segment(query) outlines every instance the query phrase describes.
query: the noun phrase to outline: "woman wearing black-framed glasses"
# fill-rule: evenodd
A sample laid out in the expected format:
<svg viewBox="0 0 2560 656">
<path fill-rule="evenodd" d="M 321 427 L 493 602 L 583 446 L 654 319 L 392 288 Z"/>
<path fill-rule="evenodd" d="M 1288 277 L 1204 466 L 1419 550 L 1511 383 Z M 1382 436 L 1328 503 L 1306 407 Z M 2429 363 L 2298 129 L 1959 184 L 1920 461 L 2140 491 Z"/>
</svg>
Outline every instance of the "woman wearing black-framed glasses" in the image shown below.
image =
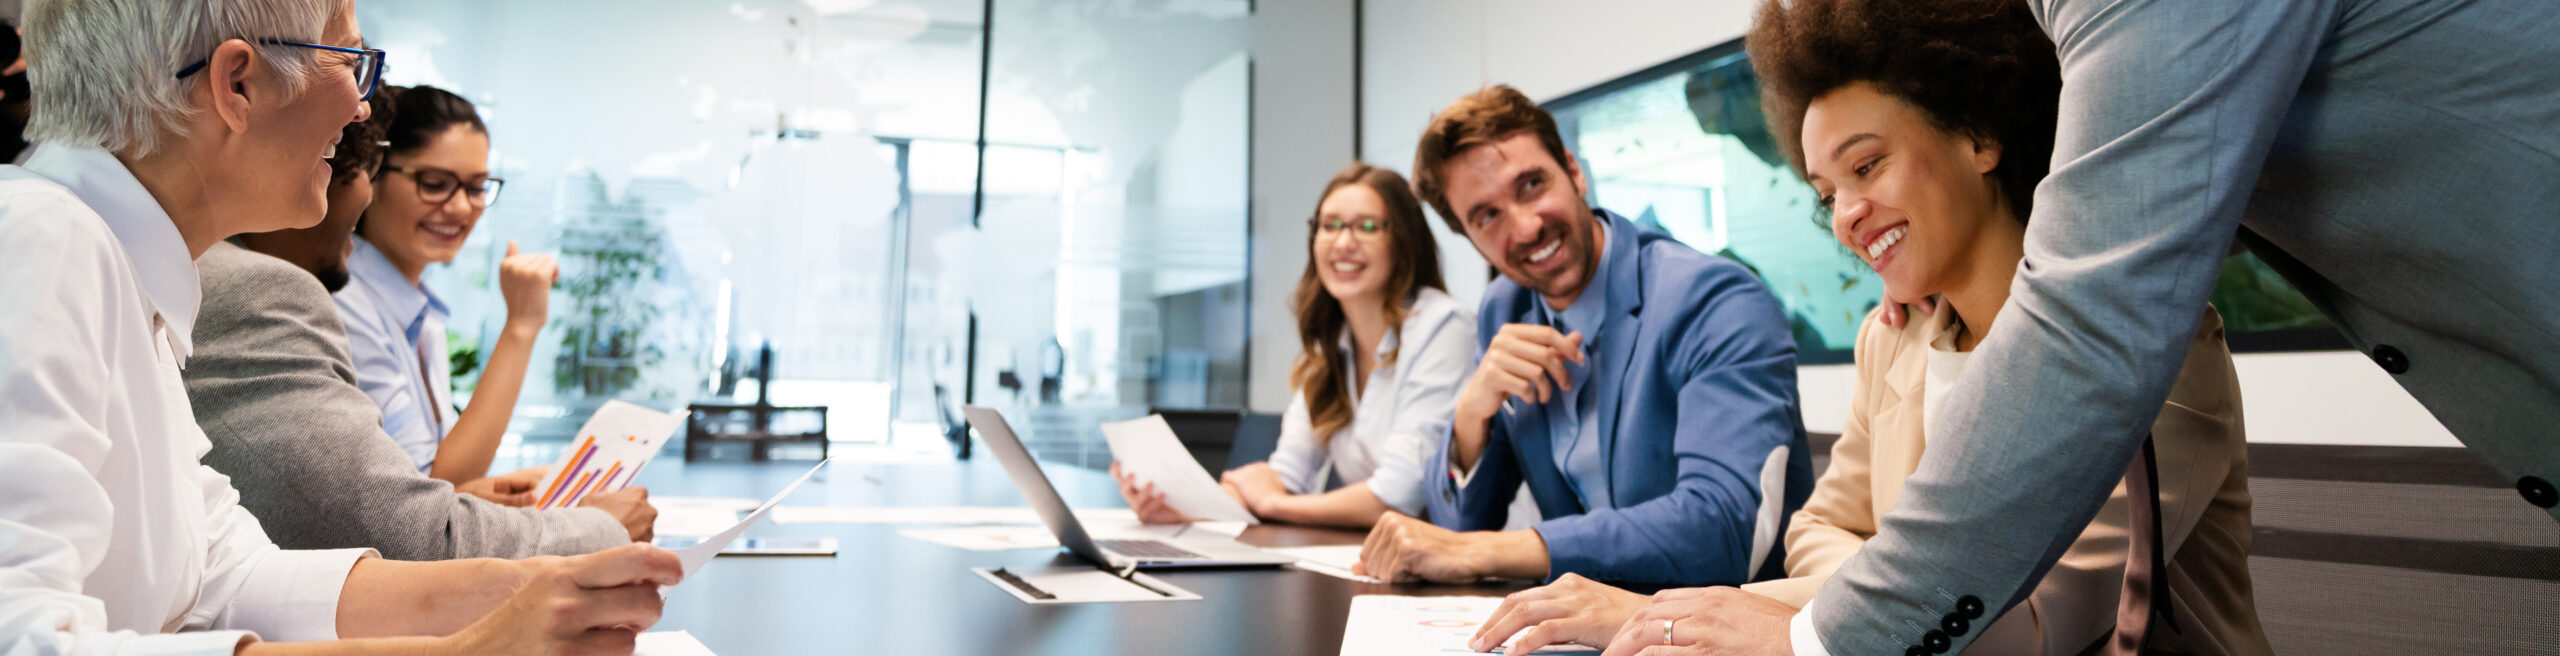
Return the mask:
<svg viewBox="0 0 2560 656">
<path fill-rule="evenodd" d="M 440 88 L 388 89 L 394 116 L 387 130 L 388 147 L 374 180 L 374 200 L 362 217 L 347 265 L 352 281 L 335 296 L 348 336 L 359 384 L 382 410 L 385 429 L 424 474 L 458 484 L 484 478 L 521 388 L 536 336 L 547 319 L 547 297 L 559 267 L 549 255 L 519 254 L 510 241 L 497 280 L 508 307 L 504 327 L 489 354 L 469 406 L 458 410 L 453 400 L 445 328 L 448 308 L 421 277 L 428 266 L 453 262 L 504 184 L 489 169 L 490 142 L 487 128 L 470 102 Z"/>
</svg>

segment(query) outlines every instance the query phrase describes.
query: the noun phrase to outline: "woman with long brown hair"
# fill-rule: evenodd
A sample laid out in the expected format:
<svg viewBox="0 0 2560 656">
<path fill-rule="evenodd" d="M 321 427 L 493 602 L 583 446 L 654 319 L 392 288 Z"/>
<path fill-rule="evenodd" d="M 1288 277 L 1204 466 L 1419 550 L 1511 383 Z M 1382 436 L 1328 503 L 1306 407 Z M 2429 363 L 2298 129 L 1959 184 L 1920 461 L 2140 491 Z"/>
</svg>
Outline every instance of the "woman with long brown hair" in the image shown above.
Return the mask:
<svg viewBox="0 0 2560 656">
<path fill-rule="evenodd" d="M 1309 230 L 1308 262 L 1292 300 L 1303 346 L 1290 375 L 1295 398 L 1284 415 L 1282 433 L 1272 458 L 1224 473 L 1223 488 L 1259 517 L 1274 521 L 1367 528 L 1386 510 L 1418 515 L 1424 507 L 1424 468 L 1431 446 L 1446 429 L 1457 389 L 1474 368 L 1473 314 L 1446 294 L 1434 239 L 1407 179 L 1390 170 L 1355 162 L 1327 183 Z M 1112 469 L 1132 507 L 1149 523 L 1173 523 L 1188 519 L 1169 507 L 1160 491 L 1119 471 Z"/>
</svg>

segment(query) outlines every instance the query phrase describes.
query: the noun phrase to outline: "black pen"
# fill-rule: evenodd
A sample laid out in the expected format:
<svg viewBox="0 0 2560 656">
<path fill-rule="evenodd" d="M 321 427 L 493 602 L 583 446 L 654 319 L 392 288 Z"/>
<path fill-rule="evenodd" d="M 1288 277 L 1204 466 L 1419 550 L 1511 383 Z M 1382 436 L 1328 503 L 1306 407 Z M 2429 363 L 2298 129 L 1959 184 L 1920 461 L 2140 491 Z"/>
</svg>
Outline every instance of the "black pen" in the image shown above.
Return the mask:
<svg viewBox="0 0 2560 656">
<path fill-rule="evenodd" d="M 1136 586 L 1164 597 L 1176 597 L 1174 594 L 1147 584 L 1136 579 L 1136 567 L 1132 566 L 1118 572 L 1114 572 L 1108 568 L 1100 568 Z"/>
</svg>

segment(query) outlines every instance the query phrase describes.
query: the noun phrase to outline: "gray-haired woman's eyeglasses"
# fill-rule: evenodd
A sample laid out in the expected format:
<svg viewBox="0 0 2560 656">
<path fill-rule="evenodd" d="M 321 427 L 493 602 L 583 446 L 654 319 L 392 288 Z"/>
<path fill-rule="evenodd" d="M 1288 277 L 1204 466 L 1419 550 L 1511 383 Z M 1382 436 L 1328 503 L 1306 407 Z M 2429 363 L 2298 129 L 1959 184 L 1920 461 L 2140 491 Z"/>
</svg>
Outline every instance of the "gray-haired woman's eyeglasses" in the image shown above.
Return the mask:
<svg viewBox="0 0 2560 656">
<path fill-rule="evenodd" d="M 377 91 L 385 68 L 384 51 L 377 49 L 357 49 L 313 44 L 274 39 L 259 39 L 258 43 L 316 49 L 357 55 L 355 66 L 356 83 L 361 92 L 360 101 L 369 101 Z M 208 66 L 211 59 L 207 57 L 178 71 L 174 77 L 183 79 Z"/>
</svg>

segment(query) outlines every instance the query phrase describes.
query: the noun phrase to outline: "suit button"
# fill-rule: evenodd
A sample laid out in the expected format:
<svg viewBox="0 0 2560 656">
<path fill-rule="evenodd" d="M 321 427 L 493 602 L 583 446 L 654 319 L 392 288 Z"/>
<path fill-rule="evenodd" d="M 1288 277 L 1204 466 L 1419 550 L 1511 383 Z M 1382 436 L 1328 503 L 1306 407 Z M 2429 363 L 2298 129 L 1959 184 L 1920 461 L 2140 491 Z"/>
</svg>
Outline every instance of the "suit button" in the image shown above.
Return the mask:
<svg viewBox="0 0 2560 656">
<path fill-rule="evenodd" d="M 1977 619 L 1983 616 L 1985 609 L 1983 602 L 1977 597 L 1970 595 L 1965 595 L 1958 600 L 1955 615 L 1968 620 Z"/>
<path fill-rule="evenodd" d="M 1448 488 L 1442 488 L 1444 501 L 1455 503 L 1454 491 Z"/>
<path fill-rule="evenodd" d="M 1950 649 L 1952 645 L 1951 639 L 1945 633 L 1938 631 L 1931 631 L 1924 635 L 1923 645 L 1934 653 L 1944 653 Z"/>
<path fill-rule="evenodd" d="M 2406 356 L 2398 349 L 2389 345 L 2380 345 L 2375 347 L 2371 355 L 2375 362 L 2387 372 L 2395 375 L 2404 373 L 2408 370 L 2410 363 Z"/>
<path fill-rule="evenodd" d="M 2530 503 L 2539 507 L 2548 509 L 2560 504 L 2560 489 L 2556 489 L 2552 483 L 2542 478 L 2534 476 L 2526 476 L 2518 480 L 2517 487 L 2521 495 Z"/>
<path fill-rule="evenodd" d="M 1943 619 L 1941 627 L 1947 635 L 1961 637 L 1969 631 L 1969 623 L 1966 619 L 1950 616 Z"/>
</svg>

